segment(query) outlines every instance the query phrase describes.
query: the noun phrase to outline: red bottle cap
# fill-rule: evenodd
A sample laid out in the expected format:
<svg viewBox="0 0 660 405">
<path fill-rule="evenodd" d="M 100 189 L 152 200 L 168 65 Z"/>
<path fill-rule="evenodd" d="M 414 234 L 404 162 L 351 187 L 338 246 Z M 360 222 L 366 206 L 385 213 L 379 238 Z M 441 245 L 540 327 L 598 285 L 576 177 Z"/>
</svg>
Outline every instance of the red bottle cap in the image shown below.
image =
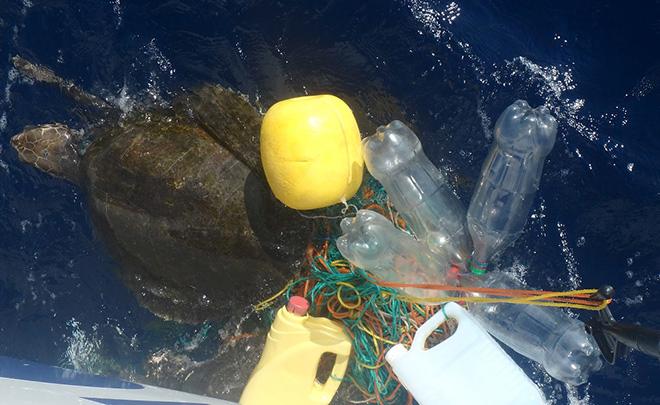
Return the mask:
<svg viewBox="0 0 660 405">
<path fill-rule="evenodd" d="M 460 269 L 457 265 L 453 264 L 451 264 L 450 268 L 448 271 L 448 277 L 453 278 L 459 278 L 461 270 Z"/>
<path fill-rule="evenodd" d="M 296 315 L 302 316 L 306 315 L 309 308 L 309 303 L 304 297 L 300 296 L 292 296 L 289 300 L 286 307 L 287 311 Z"/>
</svg>

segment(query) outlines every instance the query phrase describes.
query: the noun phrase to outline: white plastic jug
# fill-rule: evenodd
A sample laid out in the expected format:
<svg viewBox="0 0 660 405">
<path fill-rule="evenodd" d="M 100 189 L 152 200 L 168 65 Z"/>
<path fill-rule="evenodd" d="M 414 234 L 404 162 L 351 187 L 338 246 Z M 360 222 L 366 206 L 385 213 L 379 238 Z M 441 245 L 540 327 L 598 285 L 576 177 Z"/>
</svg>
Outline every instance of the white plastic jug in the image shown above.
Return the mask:
<svg viewBox="0 0 660 405">
<path fill-rule="evenodd" d="M 473 317 L 457 303 L 447 303 L 445 307 L 422 325 L 418 330 L 413 340 L 410 350 L 399 344 L 392 347 L 386 354 L 386 359 L 403 385 L 421 405 L 501 405 L 533 405 L 546 403 L 544 396 L 538 388 L 485 330 L 481 328 Z M 434 347 L 428 349 L 424 348 L 427 337 L 441 324 L 446 321 L 447 317 L 457 319 L 458 327 L 454 334 Z"/>
</svg>

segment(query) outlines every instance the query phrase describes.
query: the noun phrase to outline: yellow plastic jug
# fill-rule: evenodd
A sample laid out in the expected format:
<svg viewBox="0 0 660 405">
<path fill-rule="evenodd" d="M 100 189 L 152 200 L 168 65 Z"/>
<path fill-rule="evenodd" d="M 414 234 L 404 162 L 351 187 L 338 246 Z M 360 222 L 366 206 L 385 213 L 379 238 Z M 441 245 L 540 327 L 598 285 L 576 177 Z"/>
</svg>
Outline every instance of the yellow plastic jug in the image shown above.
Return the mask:
<svg viewBox="0 0 660 405">
<path fill-rule="evenodd" d="M 310 317 L 307 313 L 309 305 L 303 297 L 292 297 L 287 306 L 279 310 L 268 335 L 262 357 L 254 370 L 240 399 L 241 405 L 262 405 L 266 404 L 279 405 L 326 405 L 331 401 L 346 370 L 352 346 L 351 342 L 338 323 L 325 318 Z M 324 384 L 316 380 L 317 370 L 323 353 L 332 353 L 337 356 L 330 376 Z"/>
</svg>

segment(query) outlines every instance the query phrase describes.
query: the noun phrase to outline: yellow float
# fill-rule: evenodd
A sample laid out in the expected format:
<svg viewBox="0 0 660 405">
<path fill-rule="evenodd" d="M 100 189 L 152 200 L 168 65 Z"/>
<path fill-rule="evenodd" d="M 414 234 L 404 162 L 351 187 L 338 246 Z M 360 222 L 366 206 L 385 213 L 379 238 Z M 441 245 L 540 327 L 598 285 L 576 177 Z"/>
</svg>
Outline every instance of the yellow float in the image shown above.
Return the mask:
<svg viewBox="0 0 660 405">
<path fill-rule="evenodd" d="M 355 194 L 362 181 L 364 163 L 362 155 L 359 130 L 354 115 L 346 103 L 333 95 L 319 95 L 294 98 L 281 101 L 273 105 L 267 112 L 262 123 L 260 144 L 261 158 L 267 180 L 276 198 L 293 209 L 306 210 L 326 207 L 340 202 L 344 202 Z"/>
</svg>

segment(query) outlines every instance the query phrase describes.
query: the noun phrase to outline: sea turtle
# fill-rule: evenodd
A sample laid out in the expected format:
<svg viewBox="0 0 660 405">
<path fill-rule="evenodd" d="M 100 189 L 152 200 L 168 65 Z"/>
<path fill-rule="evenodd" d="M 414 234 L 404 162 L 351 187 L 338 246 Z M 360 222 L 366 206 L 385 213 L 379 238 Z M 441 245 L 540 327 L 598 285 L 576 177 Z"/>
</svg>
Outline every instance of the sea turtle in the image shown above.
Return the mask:
<svg viewBox="0 0 660 405">
<path fill-rule="evenodd" d="M 48 69 L 15 56 L 13 63 L 20 72 L 36 81 L 53 84 L 78 103 L 86 117 L 96 116 L 99 123 L 84 133 L 58 123 L 27 127 L 10 140 L 21 160 L 45 172 L 77 184 L 87 193 L 89 210 L 96 229 L 120 264 L 120 274 L 144 306 L 162 317 L 187 322 L 196 322 L 225 316 L 230 308 L 242 307 L 283 286 L 295 270 L 307 244 L 309 222 L 282 205 L 273 198 L 264 179 L 259 158 L 258 138 L 261 116 L 245 98 L 235 92 L 216 85 L 205 85 L 179 96 L 170 107 L 145 108 L 121 117 L 120 111 L 99 98 L 58 77 Z"/>
</svg>

